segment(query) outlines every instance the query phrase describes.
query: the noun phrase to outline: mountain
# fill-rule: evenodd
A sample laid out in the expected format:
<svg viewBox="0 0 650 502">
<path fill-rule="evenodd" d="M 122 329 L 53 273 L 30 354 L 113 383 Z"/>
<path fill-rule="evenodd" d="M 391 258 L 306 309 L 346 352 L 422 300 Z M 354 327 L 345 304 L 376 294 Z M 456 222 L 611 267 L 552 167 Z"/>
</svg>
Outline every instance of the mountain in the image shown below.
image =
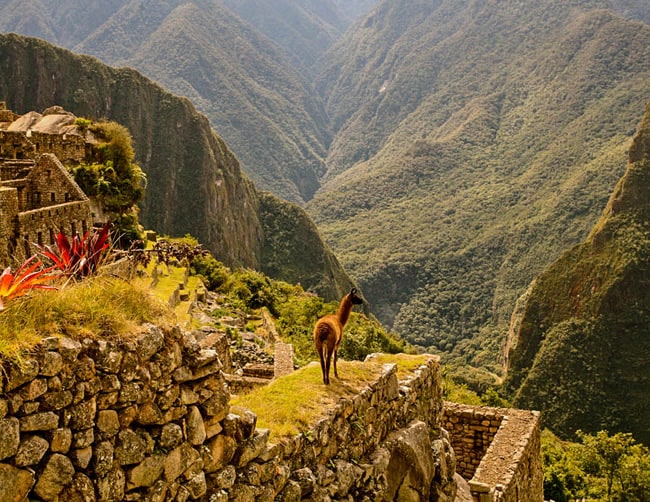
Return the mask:
<svg viewBox="0 0 650 502">
<path fill-rule="evenodd" d="M 323 160 L 331 137 L 320 100 L 311 92 L 310 84 L 287 60 L 279 47 L 259 31 L 243 21 L 217 0 L 148 2 L 141 0 L 121 0 L 118 9 L 96 8 L 95 29 L 75 38 L 56 28 L 67 21 L 61 17 L 69 10 L 77 10 L 77 1 L 48 2 L 43 1 L 24 17 L 20 2 L 0 8 L 0 31 L 17 31 L 42 38 L 80 53 L 92 55 L 113 66 L 130 66 L 155 80 L 173 93 L 187 97 L 210 119 L 212 125 L 233 150 L 249 177 L 261 188 L 270 190 L 290 201 L 301 202 L 310 198 L 319 186 L 319 179 L 325 169 Z"/>
<path fill-rule="evenodd" d="M 650 245 L 650 101 L 642 122 L 630 148 L 627 170 L 617 185 L 601 217 L 585 241 L 565 253 L 537 278 L 531 286 L 519 315 L 514 317 L 509 349 L 506 385 L 513 393 L 515 406 L 541 410 L 546 425 L 565 437 L 571 437 L 578 428 L 591 433 L 604 429 L 614 432 L 632 432 L 639 441 L 650 444 L 650 393 Z"/>
<path fill-rule="evenodd" d="M 525 3 L 515 0 L 382 0 L 358 20 L 307 70 L 300 64 L 327 45 L 334 31 L 374 2 L 283 0 L 273 4 L 287 9 L 273 15 L 267 3 L 257 9 L 269 13 L 260 18 L 250 2 L 208 0 L 151 2 L 122 0 L 118 9 L 112 2 L 102 23 L 86 35 L 76 28 L 74 49 L 91 52 L 116 64 L 137 65 L 175 92 L 191 97 L 225 139 L 257 186 L 304 205 L 343 265 L 359 282 L 381 321 L 422 347 L 452 352 L 474 364 L 489 364 L 495 370 L 515 301 L 538 273 L 588 234 L 626 165 L 626 149 L 648 97 L 650 55 L 647 0 L 543 0 Z M 35 0 L 35 19 L 20 17 L 21 2 L 0 6 L 0 30 L 37 22 L 60 36 L 55 5 L 64 6 L 72 1 Z M 285 34 L 290 19 L 297 30 Z"/>
<path fill-rule="evenodd" d="M 625 167 L 626 146 L 635 129 L 650 91 L 650 25 L 625 18 L 608 1 L 544 1 L 525 4 L 517 1 L 380 1 L 374 10 L 350 29 L 324 56 L 316 89 L 322 94 L 335 136 L 326 159 L 328 169 L 321 189 L 306 207 L 346 269 L 358 280 L 381 321 L 419 346 L 447 351 L 457 348 L 470 363 L 496 362 L 515 302 L 533 278 L 565 250 L 585 238 Z M 645 3 L 631 0 L 624 5 L 641 7 Z"/>
<path fill-rule="evenodd" d="M 332 0 L 276 0 L 272 2 L 261 2 L 254 0 L 222 0 L 225 6 L 262 33 L 276 44 L 294 68 L 304 72 L 310 72 L 312 67 L 321 54 L 341 36 L 350 23 L 348 19 L 338 8 Z"/>
<path fill-rule="evenodd" d="M 210 127 L 208 120 L 186 99 L 175 96 L 132 69 L 113 69 L 88 56 L 79 56 L 40 40 L 11 34 L 0 36 L 0 97 L 17 113 L 42 110 L 56 104 L 81 117 L 110 119 L 125 125 L 133 136 L 137 162 L 147 174 L 146 194 L 142 203 L 140 220 L 149 228 L 171 235 L 191 234 L 210 249 L 217 258 L 230 266 L 241 266 L 264 270 L 266 262 L 273 264 L 277 279 L 300 279 L 305 289 L 312 289 L 328 299 L 337 299 L 352 283 L 322 240 L 312 222 L 306 217 L 292 221 L 293 227 L 281 230 L 288 236 L 308 236 L 300 253 L 323 257 L 319 270 L 309 264 L 301 270 L 302 261 L 293 263 L 290 277 L 282 275 L 283 269 L 277 264 L 292 259 L 289 252 L 277 257 L 265 244 L 277 229 L 264 226 L 262 208 L 269 205 L 241 170 L 237 160 L 226 144 Z M 291 203 L 275 200 L 276 211 L 292 212 Z"/>
</svg>

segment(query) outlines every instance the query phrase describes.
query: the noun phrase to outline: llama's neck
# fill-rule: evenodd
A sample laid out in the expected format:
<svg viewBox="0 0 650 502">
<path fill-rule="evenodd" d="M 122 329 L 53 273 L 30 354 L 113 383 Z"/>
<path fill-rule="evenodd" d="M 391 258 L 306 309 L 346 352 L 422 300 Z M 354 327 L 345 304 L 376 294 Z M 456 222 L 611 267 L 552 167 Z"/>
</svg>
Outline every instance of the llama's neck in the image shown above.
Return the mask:
<svg viewBox="0 0 650 502">
<path fill-rule="evenodd" d="M 346 324 L 350 315 L 353 305 L 348 293 L 342 300 L 341 300 L 337 314 L 337 317 L 343 327 Z"/>
</svg>

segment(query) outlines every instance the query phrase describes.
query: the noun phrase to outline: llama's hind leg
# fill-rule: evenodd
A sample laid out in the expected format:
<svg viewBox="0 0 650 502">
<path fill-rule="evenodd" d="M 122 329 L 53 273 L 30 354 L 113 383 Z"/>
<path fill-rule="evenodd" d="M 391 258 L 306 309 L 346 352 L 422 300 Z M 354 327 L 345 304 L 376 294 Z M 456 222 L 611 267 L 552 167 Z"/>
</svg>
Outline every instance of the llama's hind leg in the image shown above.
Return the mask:
<svg viewBox="0 0 650 502">
<path fill-rule="evenodd" d="M 329 373 L 328 367 L 327 369 L 326 366 L 324 355 L 323 353 L 326 347 L 322 346 L 319 351 L 320 362 L 324 385 L 329 383 L 328 373 Z"/>
<path fill-rule="evenodd" d="M 331 358 L 332 354 L 330 350 L 328 350 L 327 353 L 326 358 L 325 369 L 323 373 L 324 378 L 324 382 L 327 386 L 328 385 L 330 384 L 330 380 L 329 376 L 330 374 Z"/>
<path fill-rule="evenodd" d="M 337 347 L 334 351 L 334 359 L 333 363 L 334 369 L 334 374 L 337 379 L 339 378 L 338 372 L 337 369 L 338 351 L 338 349 Z"/>
</svg>

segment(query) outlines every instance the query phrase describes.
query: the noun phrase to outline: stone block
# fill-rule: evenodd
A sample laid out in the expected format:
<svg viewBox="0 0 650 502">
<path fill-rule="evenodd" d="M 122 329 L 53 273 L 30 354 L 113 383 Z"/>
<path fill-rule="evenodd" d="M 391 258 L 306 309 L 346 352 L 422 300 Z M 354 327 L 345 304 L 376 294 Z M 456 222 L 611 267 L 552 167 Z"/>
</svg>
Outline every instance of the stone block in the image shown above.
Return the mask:
<svg viewBox="0 0 650 502">
<path fill-rule="evenodd" d="M 40 413 L 37 413 L 20 418 L 20 432 L 43 431 L 53 430 L 59 427 L 59 416 L 52 412 L 44 412 Z"/>
<path fill-rule="evenodd" d="M 0 420 L 0 460 L 3 460 L 16 454 L 18 450 L 20 442 L 20 423 L 18 419 L 14 417 L 3 419 Z"/>
<path fill-rule="evenodd" d="M 55 501 L 65 486 L 71 482 L 75 471 L 73 464 L 69 458 L 61 454 L 55 453 L 48 460 L 43 471 L 39 477 L 34 487 L 34 493 L 42 499 L 46 501 Z"/>
<path fill-rule="evenodd" d="M 5 501 L 22 501 L 27 500 L 27 496 L 33 486 L 35 479 L 35 475 L 33 471 L 26 470 L 17 468 L 7 464 L 0 464 L 0 500 Z"/>
<path fill-rule="evenodd" d="M 20 442 L 20 444 L 13 463 L 18 467 L 24 467 L 37 464 L 40 462 L 50 446 L 47 440 L 38 436 L 28 436 Z"/>
<path fill-rule="evenodd" d="M 152 455 L 147 457 L 139 464 L 130 470 L 127 474 L 127 490 L 131 490 L 135 488 L 144 487 L 150 487 L 160 478 L 164 471 L 165 457 L 164 455 Z"/>
</svg>

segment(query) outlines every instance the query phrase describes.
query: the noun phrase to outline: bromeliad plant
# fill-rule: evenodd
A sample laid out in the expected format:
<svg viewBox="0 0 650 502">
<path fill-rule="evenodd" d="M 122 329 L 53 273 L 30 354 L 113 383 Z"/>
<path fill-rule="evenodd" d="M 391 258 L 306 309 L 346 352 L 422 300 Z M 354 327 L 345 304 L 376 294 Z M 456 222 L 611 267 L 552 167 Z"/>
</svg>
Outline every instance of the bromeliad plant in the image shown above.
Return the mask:
<svg viewBox="0 0 650 502">
<path fill-rule="evenodd" d="M 103 228 L 95 230 L 91 235 L 88 231 L 82 237 L 75 235 L 70 241 L 64 233 L 59 232 L 56 237 L 56 249 L 52 246 L 38 246 L 39 253 L 53 263 L 53 267 L 57 269 L 63 274 L 71 278 L 78 279 L 94 275 L 106 258 L 107 252 L 111 247 L 110 236 L 111 223 L 107 223 Z"/>
<path fill-rule="evenodd" d="M 42 268 L 43 264 L 35 255 L 26 261 L 14 272 L 11 271 L 11 267 L 7 267 L 0 275 L 0 311 L 4 310 L 4 303 L 15 298 L 25 295 L 33 289 L 56 289 L 56 287 L 46 284 L 58 276 L 48 274 L 54 267 Z"/>
</svg>

